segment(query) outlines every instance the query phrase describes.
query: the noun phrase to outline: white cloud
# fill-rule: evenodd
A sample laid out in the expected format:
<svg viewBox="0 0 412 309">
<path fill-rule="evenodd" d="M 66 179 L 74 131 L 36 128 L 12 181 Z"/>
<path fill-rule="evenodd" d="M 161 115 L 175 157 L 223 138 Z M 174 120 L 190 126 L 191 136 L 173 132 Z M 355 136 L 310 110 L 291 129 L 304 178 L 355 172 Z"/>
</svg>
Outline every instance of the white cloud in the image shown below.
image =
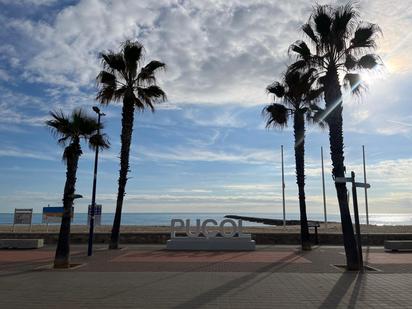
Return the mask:
<svg viewBox="0 0 412 309">
<path fill-rule="evenodd" d="M 247 148 L 227 150 L 214 150 L 202 148 L 176 146 L 174 147 L 169 147 L 161 149 L 149 149 L 141 145 L 138 150 L 137 159 L 168 161 L 181 161 L 194 162 L 198 161 L 211 162 L 225 162 L 249 164 L 272 164 L 277 158 L 277 153 L 271 150 L 255 149 L 247 149 Z"/>
<path fill-rule="evenodd" d="M 235 1 L 126 1 L 106 2 L 94 0 L 82 0 L 78 4 L 65 8 L 58 13 L 51 24 L 26 20 L 5 19 L 8 28 L 21 33 L 32 45 L 33 57 L 28 58 L 22 53 L 19 60 L 25 60 L 26 78 L 32 81 L 38 81 L 69 88 L 77 88 L 81 86 L 90 86 L 99 69 L 98 53 L 108 49 L 118 49 L 119 43 L 128 37 L 138 37 L 145 45 L 148 52 L 148 58 L 159 58 L 168 64 L 167 73 L 162 75 L 162 82 L 172 102 L 239 102 L 256 104 L 266 100 L 265 87 L 283 69 L 288 45 L 294 40 L 299 23 L 304 19 L 301 15 L 302 8 L 309 8 L 305 1 L 294 2 L 294 7 L 280 2 L 266 1 L 241 2 Z"/>
<path fill-rule="evenodd" d="M 19 5 L 20 6 L 27 5 L 46 6 L 53 4 L 57 2 L 57 0 L 0 0 L 0 3 L 7 4 Z"/>
<path fill-rule="evenodd" d="M 21 149 L 14 147 L 5 147 L 1 149 L 0 150 L 0 157 L 5 157 L 24 158 L 28 158 L 42 160 L 51 160 L 55 161 L 56 157 L 46 153 L 42 152 L 35 151 L 31 151 L 27 149 Z"/>
<path fill-rule="evenodd" d="M 216 127 L 225 127 L 238 128 L 246 126 L 246 123 L 238 117 L 239 112 L 238 108 L 233 107 L 231 108 L 219 108 L 215 111 L 210 114 L 205 114 L 204 111 L 193 108 L 185 108 L 183 111 L 183 116 L 195 124 L 199 126 Z"/>
</svg>

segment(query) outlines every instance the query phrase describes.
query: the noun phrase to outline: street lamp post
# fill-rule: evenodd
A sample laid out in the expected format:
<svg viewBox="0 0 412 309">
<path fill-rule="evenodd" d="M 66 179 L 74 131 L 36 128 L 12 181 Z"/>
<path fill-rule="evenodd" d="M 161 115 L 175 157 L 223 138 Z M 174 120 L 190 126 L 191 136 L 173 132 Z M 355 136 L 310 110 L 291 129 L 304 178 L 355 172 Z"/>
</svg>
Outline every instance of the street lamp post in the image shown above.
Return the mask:
<svg viewBox="0 0 412 309">
<path fill-rule="evenodd" d="M 88 256 L 92 255 L 93 240 L 94 228 L 95 213 L 96 199 L 96 189 L 97 175 L 98 159 L 99 147 L 96 147 L 95 153 L 94 170 L 93 184 L 92 195 L 92 199 L 90 213 L 89 231 L 88 248 Z M 93 106 L 93 111 L 97 112 L 98 118 L 98 130 L 97 134 L 100 134 L 100 122 L 101 116 L 105 116 L 105 114 L 100 112 L 100 110 L 97 106 Z"/>
</svg>

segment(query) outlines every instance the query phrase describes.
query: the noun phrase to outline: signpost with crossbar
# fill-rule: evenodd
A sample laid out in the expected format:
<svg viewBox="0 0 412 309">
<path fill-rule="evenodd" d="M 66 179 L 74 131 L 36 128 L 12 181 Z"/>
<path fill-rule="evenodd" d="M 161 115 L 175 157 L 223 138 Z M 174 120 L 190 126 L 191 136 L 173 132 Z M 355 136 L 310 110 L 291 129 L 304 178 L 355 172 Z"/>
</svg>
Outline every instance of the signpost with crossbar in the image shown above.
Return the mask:
<svg viewBox="0 0 412 309">
<path fill-rule="evenodd" d="M 360 264 L 362 267 L 362 271 L 363 269 L 363 257 L 362 250 L 361 237 L 360 228 L 359 215 L 358 206 L 357 193 L 356 188 L 358 187 L 368 189 L 370 188 L 370 184 L 357 182 L 355 180 L 355 174 L 352 170 L 351 175 L 351 177 L 336 177 L 335 180 L 336 183 L 342 183 L 351 182 L 352 184 L 352 197 L 354 209 L 355 225 L 356 232 L 357 236 L 357 244 Z"/>
</svg>

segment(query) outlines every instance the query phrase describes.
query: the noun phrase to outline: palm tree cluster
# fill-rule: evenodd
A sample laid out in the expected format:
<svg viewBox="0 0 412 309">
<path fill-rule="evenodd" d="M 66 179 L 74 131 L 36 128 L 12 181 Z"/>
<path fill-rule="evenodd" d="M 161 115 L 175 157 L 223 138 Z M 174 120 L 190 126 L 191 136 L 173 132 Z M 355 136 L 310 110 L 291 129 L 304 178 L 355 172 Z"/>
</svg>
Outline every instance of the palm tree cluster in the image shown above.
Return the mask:
<svg viewBox="0 0 412 309">
<path fill-rule="evenodd" d="M 323 109 L 316 105 L 309 106 L 306 112 L 311 111 L 314 120 L 326 124 L 329 130 L 329 137 L 331 157 L 333 167 L 332 174 L 334 178 L 345 176 L 343 144 L 343 112 L 342 87 L 349 88 L 353 94 L 358 95 L 365 86 L 361 77 L 361 71 L 376 69 L 381 63 L 379 56 L 371 52 L 376 48 L 376 38 L 381 32 L 378 25 L 364 22 L 360 20 L 358 11 L 352 2 L 342 6 L 334 7 L 330 5 L 315 5 L 308 22 L 302 26 L 302 31 L 309 39 L 310 45 L 301 40 L 294 42 L 289 49 L 290 53 L 295 56 L 296 61 L 289 66 L 285 75 L 285 82 L 289 75 L 299 72 L 303 74 L 311 74 L 318 88 L 314 91 L 318 95 L 322 95 L 325 105 Z M 349 209 L 346 183 L 335 183 L 341 218 L 342 229 L 348 269 L 360 269 L 359 258 Z M 267 124 L 285 124 L 287 119 L 287 109 L 281 105 L 272 104 L 265 109 L 269 116 Z M 301 215 L 304 210 L 304 196 L 301 192 L 305 186 L 300 175 L 304 169 L 302 160 L 296 160 L 297 179 L 299 191 L 302 230 L 306 230 L 305 225 L 306 214 Z M 277 83 L 268 87 L 269 92 L 273 93 L 278 97 L 284 97 L 283 102 L 289 104 L 290 100 L 281 86 Z M 294 124 L 295 138 L 302 134 L 302 129 Z M 296 153 L 302 153 L 300 144 L 295 146 Z M 308 90 L 306 99 L 310 101 L 313 97 L 308 94 L 314 90 Z M 304 232 L 302 236 L 302 245 L 304 240 Z M 294 83 L 297 88 L 300 83 Z M 294 113 L 296 119 L 296 107 Z"/>
<path fill-rule="evenodd" d="M 296 58 L 283 73 L 280 81 L 275 82 L 267 87 L 268 93 L 273 94 L 275 99 L 273 103 L 264 108 L 263 113 L 266 117 L 266 126 L 284 128 L 292 117 L 295 145 L 296 180 L 298 187 L 301 229 L 301 242 L 303 250 L 310 250 L 310 244 L 305 197 L 305 180 L 304 163 L 306 122 L 315 123 L 329 128 L 330 151 L 333 166 L 332 177 L 343 177 L 345 173 L 343 147 L 342 86 L 348 86 L 354 94 L 358 94 L 363 87 L 360 71 L 373 69 L 380 64 L 379 56 L 368 52 L 376 47 L 375 38 L 381 32 L 377 25 L 362 22 L 354 5 L 350 3 L 342 6 L 315 5 L 307 23 L 302 26 L 303 33 L 308 37 L 310 44 L 300 40 L 290 45 L 289 52 Z M 116 208 L 109 248 L 118 249 L 122 210 L 128 174 L 130 167 L 129 161 L 134 121 L 134 112 L 148 109 L 154 112 L 156 104 L 166 101 L 166 94 L 157 84 L 156 73 L 165 68 L 165 64 L 155 60 L 143 66 L 144 47 L 139 42 L 127 40 L 123 43 L 119 52 L 105 52 L 100 55 L 103 69 L 97 76 L 98 90 L 96 98 L 103 106 L 117 101 L 122 105 L 120 165 Z M 87 141 L 91 147 L 109 148 L 106 136 L 98 133 L 103 126 L 79 109 L 75 109 L 69 117 L 60 112 L 51 112 L 52 119 L 47 124 L 65 148 L 63 157 L 67 165 L 66 182 L 64 189 L 63 200 L 64 211 L 56 254 L 55 267 L 69 267 L 69 250 L 70 220 L 75 193 L 76 176 L 78 161 L 82 153 L 80 140 Z M 335 183 L 339 203 L 348 269 L 359 269 L 358 253 L 349 210 L 346 185 L 342 183 Z M 319 106 L 324 101 L 324 107 Z"/>
<path fill-rule="evenodd" d="M 116 211 L 111 236 L 110 249 L 118 249 L 122 207 L 129 168 L 129 156 L 132 137 L 135 110 L 143 111 L 148 108 L 153 112 L 156 104 L 166 100 L 166 93 L 157 85 L 155 73 L 159 70 L 165 68 L 165 64 L 159 61 L 152 61 L 142 67 L 142 60 L 144 53 L 144 48 L 139 42 L 126 40 L 123 44 L 120 53 L 109 52 L 101 54 L 103 69 L 97 76 L 99 90 L 96 99 L 105 106 L 111 102 L 122 102 L 122 119 L 120 165 Z M 55 268 L 68 268 L 70 264 L 70 223 L 75 192 L 76 176 L 79 158 L 82 153 L 80 142 L 81 138 L 88 142 L 91 148 L 109 148 L 109 143 L 106 136 L 99 133 L 103 126 L 80 109 L 75 109 L 71 115 L 67 116 L 60 111 L 51 113 L 52 119 L 46 122 L 58 138 L 58 143 L 66 146 L 63 157 L 67 165 L 66 182 L 63 197 L 63 206 L 64 210 L 54 264 Z"/>
</svg>

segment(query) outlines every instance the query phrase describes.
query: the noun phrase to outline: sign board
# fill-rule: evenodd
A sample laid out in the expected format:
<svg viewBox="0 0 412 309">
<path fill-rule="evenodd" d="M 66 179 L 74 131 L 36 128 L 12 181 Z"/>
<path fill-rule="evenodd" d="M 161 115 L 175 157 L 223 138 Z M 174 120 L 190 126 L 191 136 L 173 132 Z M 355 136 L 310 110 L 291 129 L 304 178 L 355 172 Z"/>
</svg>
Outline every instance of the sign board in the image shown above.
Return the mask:
<svg viewBox="0 0 412 309">
<path fill-rule="evenodd" d="M 363 183 L 355 182 L 355 186 L 358 187 L 369 189 L 371 187 L 370 184 L 366 183 Z"/>
<path fill-rule="evenodd" d="M 32 218 L 33 214 L 33 210 L 31 207 L 30 209 L 26 208 L 16 208 L 14 213 L 13 230 L 14 232 L 14 226 L 17 225 L 30 225 L 30 230 L 31 232 Z"/>
<path fill-rule="evenodd" d="M 336 183 L 342 183 L 351 182 L 352 180 L 352 178 L 348 177 L 336 177 L 335 180 Z"/>
<path fill-rule="evenodd" d="M 61 223 L 61 219 L 63 215 L 64 208 L 62 207 L 43 207 L 42 220 L 42 222 L 47 224 L 50 223 Z M 73 219 L 74 211 L 74 207 L 72 207 L 71 218 L 72 219 Z"/>
<path fill-rule="evenodd" d="M 101 224 L 102 204 L 97 204 L 95 205 L 94 214 L 95 214 L 94 223 L 95 226 L 100 226 Z M 90 225 L 91 209 L 91 205 L 89 205 L 88 208 L 88 225 Z"/>
<path fill-rule="evenodd" d="M 33 209 L 17 209 L 16 207 L 14 214 L 14 224 L 26 224 L 30 225 L 32 223 L 32 219 Z"/>
</svg>

